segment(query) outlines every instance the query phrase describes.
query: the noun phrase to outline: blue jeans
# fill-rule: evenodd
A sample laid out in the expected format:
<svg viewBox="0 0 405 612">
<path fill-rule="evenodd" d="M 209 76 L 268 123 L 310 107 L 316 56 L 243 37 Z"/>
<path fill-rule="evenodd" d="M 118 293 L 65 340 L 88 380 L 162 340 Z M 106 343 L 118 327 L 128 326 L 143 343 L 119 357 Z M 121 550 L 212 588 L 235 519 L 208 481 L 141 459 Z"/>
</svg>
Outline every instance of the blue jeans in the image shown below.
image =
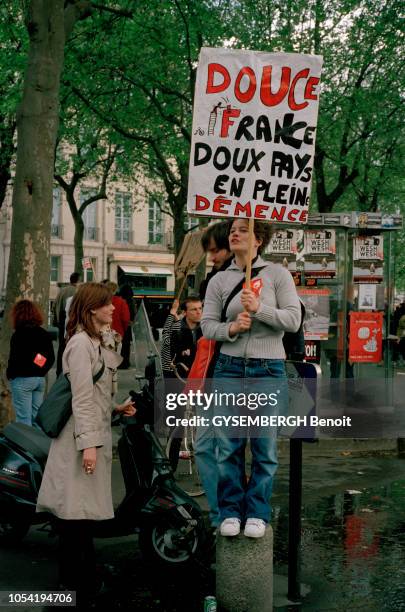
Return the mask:
<svg viewBox="0 0 405 612">
<path fill-rule="evenodd" d="M 250 437 L 250 442 L 252 457 L 251 476 L 247 484 L 245 474 L 245 451 L 249 430 L 239 432 L 239 437 L 230 437 L 230 428 L 216 427 L 218 450 L 218 502 L 221 521 L 230 517 L 237 517 L 243 520 L 249 518 L 258 518 L 268 522 L 271 514 L 270 500 L 272 492 L 274 478 L 277 468 L 277 427 L 267 429 L 265 435 Z M 246 359 L 220 354 L 214 371 L 215 387 L 223 392 L 227 392 L 251 394 L 277 390 L 283 403 L 287 400 L 287 390 L 284 360 L 266 359 Z M 221 414 L 236 415 L 244 409 L 248 409 L 248 405 L 241 408 L 237 405 L 230 406 L 221 404 Z M 263 415 L 277 415 L 283 408 L 266 405 L 257 411 Z M 272 379 L 285 379 L 276 383 Z"/>
<path fill-rule="evenodd" d="M 207 498 L 209 509 L 209 517 L 212 526 L 217 527 L 220 521 L 219 516 L 217 490 L 218 484 L 218 453 L 216 433 L 211 421 L 207 427 L 198 427 L 195 442 L 195 459 L 205 494 Z M 197 415 L 206 416 L 204 412 L 197 409 Z"/>
<path fill-rule="evenodd" d="M 10 381 L 12 396 L 12 400 L 16 416 L 16 421 L 33 427 L 39 408 L 43 401 L 45 385 L 45 379 L 42 377 L 18 377 Z"/>
</svg>

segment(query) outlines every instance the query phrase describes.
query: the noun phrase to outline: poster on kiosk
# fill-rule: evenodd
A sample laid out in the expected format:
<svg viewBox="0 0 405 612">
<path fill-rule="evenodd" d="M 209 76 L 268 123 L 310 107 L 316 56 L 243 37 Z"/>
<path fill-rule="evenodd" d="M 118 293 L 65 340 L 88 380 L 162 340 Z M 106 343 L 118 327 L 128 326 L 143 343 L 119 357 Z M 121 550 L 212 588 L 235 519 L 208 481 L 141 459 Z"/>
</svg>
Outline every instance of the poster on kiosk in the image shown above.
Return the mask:
<svg viewBox="0 0 405 612">
<path fill-rule="evenodd" d="M 264 221 L 303 224 L 307 221 L 313 166 L 319 98 L 319 88 L 322 60 L 320 56 L 211 48 L 201 48 L 195 90 L 187 208 L 190 215 L 227 218 L 253 218 Z"/>
</svg>

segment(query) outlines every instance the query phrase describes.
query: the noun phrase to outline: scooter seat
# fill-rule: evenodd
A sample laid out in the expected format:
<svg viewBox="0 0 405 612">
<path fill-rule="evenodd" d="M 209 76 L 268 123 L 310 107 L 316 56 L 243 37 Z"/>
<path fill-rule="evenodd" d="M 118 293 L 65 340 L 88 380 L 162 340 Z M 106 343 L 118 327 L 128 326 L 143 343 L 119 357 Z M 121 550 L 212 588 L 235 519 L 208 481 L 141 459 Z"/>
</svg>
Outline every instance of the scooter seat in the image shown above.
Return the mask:
<svg viewBox="0 0 405 612">
<path fill-rule="evenodd" d="M 7 425 L 2 432 L 5 437 L 9 440 L 23 449 L 31 453 L 39 462 L 43 463 L 46 461 L 49 451 L 51 440 L 48 436 L 40 430 L 22 423 L 12 422 Z"/>
</svg>

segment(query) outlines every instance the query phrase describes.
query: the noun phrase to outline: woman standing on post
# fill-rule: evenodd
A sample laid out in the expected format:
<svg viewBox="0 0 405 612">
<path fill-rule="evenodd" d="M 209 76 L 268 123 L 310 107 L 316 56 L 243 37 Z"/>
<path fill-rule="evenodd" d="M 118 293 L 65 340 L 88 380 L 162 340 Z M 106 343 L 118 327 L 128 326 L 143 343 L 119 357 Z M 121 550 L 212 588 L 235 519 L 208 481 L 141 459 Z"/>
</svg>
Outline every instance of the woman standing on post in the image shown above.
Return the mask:
<svg viewBox="0 0 405 612">
<path fill-rule="evenodd" d="M 214 388 L 233 393 L 276 393 L 282 389 L 279 399 L 280 404 L 286 401 L 286 387 L 280 379 L 285 379 L 285 353 L 282 340 L 285 331 L 297 332 L 301 321 L 301 309 L 294 282 L 289 272 L 283 266 L 265 261 L 259 256 L 270 241 L 270 225 L 254 221 L 254 235 L 252 257 L 252 278 L 254 275 L 254 290 L 242 287 L 248 257 L 249 229 L 248 220 L 237 219 L 230 224 L 229 243 L 234 259 L 226 271 L 216 273 L 208 285 L 201 324 L 204 337 L 222 342 L 214 373 Z M 277 468 L 277 451 L 276 428 L 253 432 L 239 429 L 239 437 L 235 437 L 235 428 L 229 427 L 216 429 L 218 448 L 218 503 L 221 523 L 219 532 L 224 536 L 235 536 L 240 533 L 241 522 L 245 523 L 244 536 L 258 538 L 263 536 L 271 513 L 270 501 L 274 476 Z M 245 448 L 248 435 L 250 439 L 252 456 L 251 476 L 246 487 L 245 472 Z M 246 407 L 238 405 L 228 406 L 215 406 L 214 410 L 222 415 L 237 415 Z M 275 414 L 270 404 L 251 413 Z M 228 300 L 239 283 L 241 288 Z M 248 415 L 253 407 L 248 406 Z"/>
<path fill-rule="evenodd" d="M 34 425 L 38 410 L 43 401 L 45 385 L 45 376 L 52 366 L 55 360 L 51 335 L 42 327 L 43 321 L 43 315 L 39 307 L 33 302 L 27 299 L 22 299 L 15 304 L 11 312 L 12 325 L 15 330 L 11 338 L 9 360 L 7 370 L 7 377 L 10 381 L 12 400 L 16 416 L 16 421 L 30 426 Z"/>
<path fill-rule="evenodd" d="M 114 518 L 111 487 L 112 440 L 111 435 L 111 414 L 113 410 L 131 416 L 136 412 L 132 403 L 112 406 L 111 394 L 113 375 L 121 361 L 121 356 L 103 347 L 101 329 L 111 324 L 113 310 L 111 290 L 99 283 L 87 283 L 80 286 L 72 301 L 67 328 L 67 344 L 63 356 L 63 371 L 70 379 L 72 391 L 72 415 L 59 436 L 52 443 L 37 503 L 37 512 L 50 512 L 57 517 L 60 540 L 60 582 L 65 587 L 78 592 L 79 600 L 86 600 L 96 594 L 101 585 L 101 580 L 97 577 L 92 535 L 94 521 Z M 94 385 L 93 378 L 102 371 L 101 375 Z"/>
</svg>

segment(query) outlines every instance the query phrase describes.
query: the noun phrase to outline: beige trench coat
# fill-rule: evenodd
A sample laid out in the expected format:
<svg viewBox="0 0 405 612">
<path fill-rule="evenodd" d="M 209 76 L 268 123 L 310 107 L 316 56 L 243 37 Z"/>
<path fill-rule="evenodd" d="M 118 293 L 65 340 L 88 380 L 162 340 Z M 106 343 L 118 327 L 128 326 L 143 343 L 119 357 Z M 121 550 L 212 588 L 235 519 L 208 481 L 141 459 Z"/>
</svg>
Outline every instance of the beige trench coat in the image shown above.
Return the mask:
<svg viewBox="0 0 405 612">
<path fill-rule="evenodd" d="M 58 437 L 52 441 L 50 450 L 37 502 L 37 512 L 47 511 L 64 520 L 98 520 L 109 519 L 114 516 L 111 487 L 112 440 L 111 433 L 111 413 L 113 408 L 111 395 L 113 374 L 123 359 L 117 354 L 100 346 L 100 341 L 91 338 L 83 331 L 75 334 L 68 343 L 63 355 L 63 372 L 69 375 L 72 388 L 72 415 Z M 97 447 L 97 455 L 96 468 L 93 474 L 86 474 L 82 466 L 82 450 L 90 447 Z M 102 366 L 102 359 L 105 364 L 104 373 L 94 386 L 92 379 Z"/>
</svg>

